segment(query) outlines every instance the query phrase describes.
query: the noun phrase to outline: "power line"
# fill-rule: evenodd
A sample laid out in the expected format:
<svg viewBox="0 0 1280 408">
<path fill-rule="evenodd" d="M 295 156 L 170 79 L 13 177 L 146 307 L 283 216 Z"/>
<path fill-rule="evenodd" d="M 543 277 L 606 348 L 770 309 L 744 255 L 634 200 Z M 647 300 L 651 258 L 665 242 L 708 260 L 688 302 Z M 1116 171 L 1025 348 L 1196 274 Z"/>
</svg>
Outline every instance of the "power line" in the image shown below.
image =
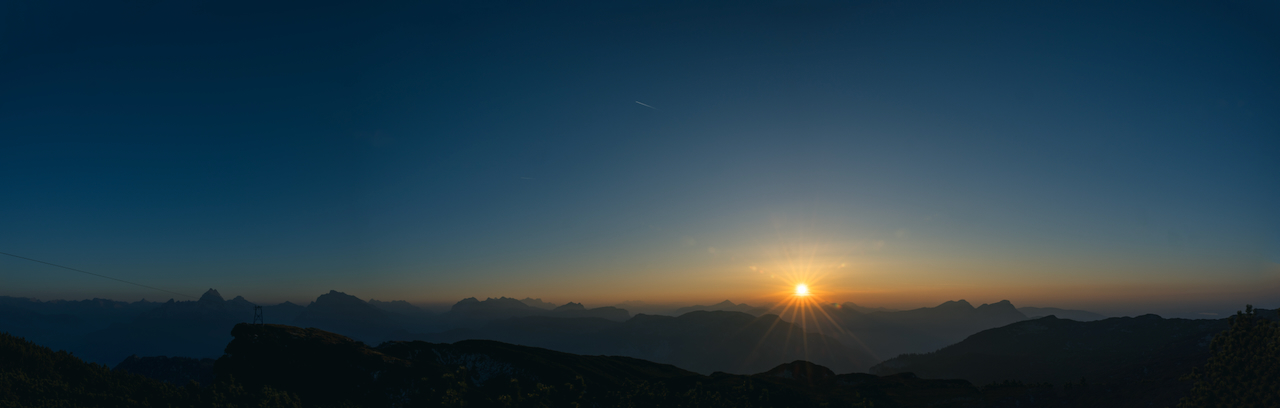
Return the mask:
<svg viewBox="0 0 1280 408">
<path fill-rule="evenodd" d="M 44 264 L 87 274 L 116 281 L 138 286 L 150 289 L 169 293 L 191 298 L 197 298 L 193 296 L 141 284 L 111 277 L 69 267 L 51 263 L 8 253 L 0 252 L 0 254 Z"/>
</svg>

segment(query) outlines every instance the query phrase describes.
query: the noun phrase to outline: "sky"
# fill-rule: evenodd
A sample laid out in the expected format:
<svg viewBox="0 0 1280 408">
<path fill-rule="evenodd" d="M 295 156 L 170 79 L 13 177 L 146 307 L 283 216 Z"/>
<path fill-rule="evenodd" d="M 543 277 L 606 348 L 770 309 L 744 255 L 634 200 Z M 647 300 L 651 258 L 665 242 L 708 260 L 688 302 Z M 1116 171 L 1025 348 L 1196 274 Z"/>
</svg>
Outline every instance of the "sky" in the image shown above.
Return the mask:
<svg viewBox="0 0 1280 408">
<path fill-rule="evenodd" d="M 157 0 L 130 2 L 12 2 L 0 11 L 0 251 L 194 296 L 209 288 L 264 304 L 288 300 L 303 304 L 332 289 L 375 299 L 447 304 L 466 297 L 529 297 L 603 305 L 621 302 L 773 302 L 802 280 L 823 300 L 902 308 L 931 306 L 947 300 L 1080 308 L 1115 314 L 1231 313 L 1247 304 L 1280 308 L 1280 40 L 1280 8 L 1261 2 L 1053 2 L 597 1 L 279 2 Z M 175 295 L 9 257 L 0 258 L 0 295 L 43 298 L 185 299 Z"/>
</svg>

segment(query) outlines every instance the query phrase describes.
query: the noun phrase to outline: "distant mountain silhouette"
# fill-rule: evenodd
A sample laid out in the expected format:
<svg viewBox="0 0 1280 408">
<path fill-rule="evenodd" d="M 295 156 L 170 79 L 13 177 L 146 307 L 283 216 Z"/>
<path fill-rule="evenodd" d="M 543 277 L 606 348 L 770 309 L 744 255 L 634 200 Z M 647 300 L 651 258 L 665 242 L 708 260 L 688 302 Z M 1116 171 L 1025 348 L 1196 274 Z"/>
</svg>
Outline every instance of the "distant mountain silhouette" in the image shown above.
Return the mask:
<svg viewBox="0 0 1280 408">
<path fill-rule="evenodd" d="M 388 301 L 382 301 L 374 299 L 370 299 L 368 303 L 382 310 L 407 316 L 425 315 L 431 315 L 430 311 L 420 308 L 402 300 Z"/>
<path fill-rule="evenodd" d="M 717 312 L 696 311 L 676 317 L 648 315 L 638 315 L 624 322 L 615 322 L 597 318 L 564 319 L 545 316 L 533 316 L 494 321 L 480 329 L 457 329 L 435 334 L 401 334 L 395 340 L 423 340 L 433 342 L 452 342 L 469 339 L 487 339 L 581 354 L 620 355 L 675 365 L 704 374 L 719 371 L 734 373 L 760 372 L 785 361 L 806 359 L 843 371 L 863 371 L 878 361 L 868 354 L 844 345 L 833 338 L 806 331 L 773 315 L 758 317 L 739 312 Z"/>
<path fill-rule="evenodd" d="M 1085 322 L 1106 319 L 1107 317 L 1097 313 L 1080 310 L 1071 310 L 1048 307 L 1021 307 L 1017 309 L 1028 317 L 1032 319 L 1051 315 L 1061 319 L 1067 319 Z"/>
<path fill-rule="evenodd" d="M 900 310 L 880 307 L 866 307 L 860 306 L 852 302 L 844 302 L 846 303 L 839 304 L 838 307 L 846 309 L 850 309 L 859 312 L 863 313 L 884 312 L 895 312 Z"/>
<path fill-rule="evenodd" d="M 729 300 L 724 301 L 710 306 L 698 305 L 683 307 L 675 310 L 672 314 L 677 316 L 694 311 L 733 311 L 746 313 L 755 316 L 759 316 L 769 312 L 769 308 L 759 307 L 753 307 L 744 303 L 742 304 L 735 304 Z"/>
<path fill-rule="evenodd" d="M 677 309 L 677 305 L 665 304 L 652 304 L 645 302 L 636 300 L 632 300 L 613 305 L 617 308 L 627 310 L 633 314 L 666 315 L 675 315 L 674 311 Z"/>
<path fill-rule="evenodd" d="M 451 309 L 441 316 L 448 324 L 465 327 L 469 326 L 474 327 L 482 325 L 488 321 L 513 317 L 537 315 L 547 312 L 546 310 L 530 306 L 516 299 L 504 297 L 496 298 L 487 298 L 483 302 L 473 297 L 464 299 L 454 304 Z"/>
<path fill-rule="evenodd" d="M 625 321 L 631 317 L 629 312 L 625 310 L 610 306 L 588 309 L 580 303 L 569 302 L 550 311 L 546 316 L 570 318 L 591 317 L 600 318 L 617 321 Z"/>
<path fill-rule="evenodd" d="M 253 321 L 253 304 L 238 298 L 226 302 L 215 289 L 209 289 L 196 301 L 179 302 L 172 300 L 139 314 L 133 320 L 123 323 L 115 323 L 104 329 L 88 333 L 79 339 L 80 344 L 74 348 L 86 360 L 112 366 L 131 355 L 151 356 L 162 355 L 201 358 L 213 358 L 221 355 L 221 348 L 230 338 L 227 331 L 237 323 Z"/>
<path fill-rule="evenodd" d="M 131 354 L 145 357 L 161 355 L 201 358 L 217 357 L 228 338 L 226 332 L 237 323 L 252 321 L 255 304 L 240 296 L 227 300 L 215 289 L 209 289 L 196 301 L 142 302 L 127 303 L 100 299 L 80 301 L 41 301 L 24 298 L 0 297 L 0 328 L 75 352 L 90 361 L 107 365 L 116 365 Z M 365 301 L 338 291 L 329 291 L 304 307 L 290 302 L 262 307 L 264 321 L 332 330 L 375 345 L 397 332 L 436 332 L 456 327 L 479 327 L 492 320 L 516 316 L 593 317 L 622 321 L 631 317 L 627 311 L 611 307 L 588 309 L 573 302 L 555 311 L 531 307 L 510 297 L 484 300 L 464 299 L 448 313 L 437 315 L 402 301 Z"/>
<path fill-rule="evenodd" d="M 294 324 L 303 327 L 313 327 L 328 331 L 343 333 L 350 337 L 376 344 L 401 327 L 390 312 L 377 307 L 354 296 L 332 290 L 328 293 L 320 296 L 308 305 L 304 311 L 295 319 Z"/>
<path fill-rule="evenodd" d="M 34 341 L 59 348 L 74 349 L 78 346 L 81 337 L 91 332 L 104 329 L 115 323 L 121 323 L 130 321 L 142 313 L 161 304 L 144 300 L 136 302 L 123 302 L 101 299 L 81 300 L 77 301 L 59 300 L 44 301 L 28 298 L 0 296 L 0 329 L 23 336 Z"/>
<path fill-rule="evenodd" d="M 540 297 L 536 299 L 527 297 L 521 300 L 525 304 L 532 307 L 550 310 L 558 307 L 553 303 L 543 301 Z"/>
<path fill-rule="evenodd" d="M 5 302 L 0 302 L 0 329 L 15 333 L 19 333 L 32 340 L 62 348 L 70 348 L 73 344 L 69 340 L 96 328 L 91 326 L 80 316 L 69 314 L 45 314 Z"/>
<path fill-rule="evenodd" d="M 235 298 L 226 301 L 227 308 L 238 309 L 243 309 L 252 310 L 256 305 L 248 301 L 241 296 L 236 296 Z"/>
<path fill-rule="evenodd" d="M 265 322 L 280 324 L 285 323 L 292 324 L 296 319 L 307 307 L 299 305 L 286 301 L 280 304 L 268 306 L 263 306 L 263 318 Z"/>
<path fill-rule="evenodd" d="M 820 311 L 809 311 L 801 325 L 811 330 L 818 331 L 840 339 L 848 345 L 869 351 L 878 358 L 886 358 L 906 353 L 928 352 L 954 343 L 982 330 L 999 327 L 1027 318 L 1007 300 L 975 307 L 964 300 L 945 302 L 935 307 L 898 311 L 884 311 L 862 312 L 860 308 L 824 305 Z"/>
<path fill-rule="evenodd" d="M 144 300 L 133 302 L 124 302 L 97 298 L 86 300 L 59 300 L 41 301 L 36 299 L 4 296 L 0 296 L 0 307 L 6 306 L 35 312 L 45 315 L 73 315 L 89 324 L 99 324 L 105 327 L 111 323 L 129 321 L 138 314 L 151 309 L 162 303 Z"/>
<path fill-rule="evenodd" d="M 579 303 L 570 302 L 566 304 L 555 308 L 551 312 L 580 312 L 586 310 L 585 306 Z"/>
<path fill-rule="evenodd" d="M 631 315 L 626 310 L 610 307 L 605 307 L 589 309 L 579 303 L 570 302 L 564 305 L 548 310 L 538 307 L 531 306 L 522 301 L 513 298 L 502 297 L 498 298 L 488 298 L 483 301 L 473 298 L 464 299 L 458 302 L 447 312 L 441 315 L 436 328 L 443 329 L 460 327 L 469 328 L 481 327 L 491 321 L 500 320 L 516 317 L 539 316 L 572 317 L 595 317 L 620 321 L 628 319 Z"/>
<path fill-rule="evenodd" d="M 138 317 L 146 319 L 158 319 L 174 317 L 195 318 L 221 318 L 228 314 L 247 315 L 251 320 L 254 305 L 238 296 L 231 301 L 226 301 L 217 290 L 210 288 L 196 302 L 176 302 L 172 300 L 157 307 L 143 313 Z"/>
</svg>

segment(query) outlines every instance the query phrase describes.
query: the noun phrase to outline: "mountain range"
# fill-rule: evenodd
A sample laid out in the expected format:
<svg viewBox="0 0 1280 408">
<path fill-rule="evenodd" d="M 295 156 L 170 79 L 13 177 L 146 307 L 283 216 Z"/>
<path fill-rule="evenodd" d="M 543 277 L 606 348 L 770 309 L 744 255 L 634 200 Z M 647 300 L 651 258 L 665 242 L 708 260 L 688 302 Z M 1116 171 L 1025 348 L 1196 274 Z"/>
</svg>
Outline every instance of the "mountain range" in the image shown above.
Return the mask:
<svg viewBox="0 0 1280 408">
<path fill-rule="evenodd" d="M 529 306 L 539 308 L 550 310 L 556 308 L 557 306 L 556 304 L 548 302 L 544 302 L 540 297 L 536 299 L 527 297 L 520 301 L 524 303 Z"/>
<path fill-rule="evenodd" d="M 627 357 L 579 355 L 485 340 L 466 340 L 448 344 L 417 341 L 393 341 L 372 348 L 332 333 L 279 325 L 238 325 L 232 330 L 235 337 L 214 367 L 219 378 L 235 378 L 247 388 L 270 387 L 296 395 L 303 405 L 347 404 L 360 406 L 419 405 L 529 406 L 584 406 L 817 407 L 821 406 L 940 407 L 1032 406 L 1033 401 L 1051 402 L 1044 387 L 1028 386 L 982 389 L 961 380 L 927 380 L 911 375 L 836 374 L 832 369 L 806 361 L 785 362 L 753 375 L 712 374 L 702 375 L 669 365 Z M 701 314 L 735 312 L 696 312 Z"/>
<path fill-rule="evenodd" d="M 973 306 L 965 300 L 944 302 L 936 307 L 897 311 L 884 311 L 870 310 L 848 303 L 841 305 L 818 305 L 798 314 L 794 310 L 770 311 L 779 313 L 783 318 L 797 322 L 809 330 L 819 332 L 838 339 L 846 344 L 866 351 L 879 359 L 886 359 L 900 354 L 928 352 L 954 343 L 982 330 L 998 327 L 1026 319 L 1009 301 Z"/>
<path fill-rule="evenodd" d="M 67 349 L 76 349 L 82 336 L 87 333 L 108 328 L 111 324 L 128 322 L 145 312 L 158 307 L 161 303 L 144 300 L 133 302 L 122 302 L 104 299 L 94 299 L 74 301 L 66 300 L 43 301 L 35 299 L 4 296 L 0 296 L 0 329 L 14 333 L 20 333 L 27 338 L 50 346 Z"/>
<path fill-rule="evenodd" d="M 262 307 L 266 322 L 319 328 L 374 345 L 390 339 L 453 342 L 466 339 L 487 339 L 577 353 L 622 355 L 674 364 L 703 374 L 718 371 L 749 374 L 788 360 L 808 360 L 843 371 L 863 371 L 879 361 L 899 354 L 930 352 L 983 330 L 1026 319 L 1007 302 L 975 307 L 962 300 L 927 308 L 904 311 L 862 307 L 852 303 L 820 306 L 827 319 L 810 312 L 807 320 L 775 310 L 730 302 L 669 309 L 674 316 L 635 315 L 616 307 L 589 308 L 574 302 L 557 306 L 531 298 L 520 300 L 512 298 L 462 299 L 444 313 L 433 313 L 403 301 L 364 300 L 342 292 L 330 291 L 304 306 L 288 302 Z M 90 361 L 114 366 L 130 355 L 211 358 L 219 356 L 231 326 L 252 320 L 254 304 L 240 296 L 227 300 L 212 288 L 196 301 L 143 302 L 127 303 L 102 300 L 41 302 L 18 298 L 0 298 L 0 322 L 13 332 L 72 351 Z M 104 316 L 89 322 L 81 316 Z M 55 313 L 82 310 L 86 313 Z"/>
<path fill-rule="evenodd" d="M 1054 316 L 1060 319 L 1067 319 L 1084 322 L 1106 319 L 1108 316 L 1092 312 L 1080 310 L 1072 310 L 1049 307 L 1019 307 L 1018 311 L 1023 313 L 1026 316 L 1033 319 L 1048 316 Z"/>
<path fill-rule="evenodd" d="M 729 300 L 724 301 L 710 306 L 698 305 L 678 308 L 672 314 L 677 316 L 696 311 L 733 311 L 746 313 L 755 316 L 760 316 L 769 312 L 769 308 L 765 307 L 753 307 L 745 303 L 739 304 L 735 304 Z"/>
<path fill-rule="evenodd" d="M 863 371 L 879 361 L 866 352 L 846 346 L 833 338 L 804 330 L 773 315 L 755 316 L 740 312 L 712 311 L 695 311 L 677 317 L 648 315 L 638 315 L 622 322 L 598 318 L 558 318 L 534 316 L 493 321 L 480 329 L 456 329 L 434 334 L 404 334 L 394 340 L 419 340 L 441 343 L 451 343 L 468 339 L 486 339 L 580 354 L 625 356 L 677 365 L 685 369 L 707 374 L 717 371 L 733 373 L 750 373 L 765 370 L 781 362 L 803 359 L 820 363 L 842 371 Z"/>
<path fill-rule="evenodd" d="M 160 395 L 157 405 L 173 405 L 193 396 L 225 406 L 255 399 L 260 407 L 298 399 L 306 405 L 324 406 L 335 400 L 370 406 L 402 405 L 408 401 L 469 401 L 490 405 L 526 398 L 519 405 L 567 405 L 648 401 L 660 405 L 741 406 L 819 406 L 823 404 L 893 406 L 1170 406 L 1192 391 L 1186 375 L 1209 361 L 1210 344 L 1219 344 L 1220 367 L 1249 367 L 1250 374 L 1233 374 L 1220 368 L 1199 373 L 1255 383 L 1275 350 L 1229 348 L 1220 337 L 1228 327 L 1239 332 L 1228 340 L 1233 345 L 1256 337 L 1248 327 L 1262 327 L 1258 333 L 1280 333 L 1259 324 L 1236 324 L 1224 319 L 1165 319 L 1152 315 L 1081 322 L 1052 316 L 1021 320 L 979 332 L 933 352 L 903 354 L 870 367 L 871 374 L 853 373 L 877 361 L 869 352 L 847 346 L 834 337 L 804 330 L 805 319 L 792 323 L 772 314 L 757 316 L 733 311 L 697 311 L 678 316 L 637 315 L 624 320 L 556 315 L 594 310 L 572 302 L 540 315 L 499 318 L 477 328 L 461 327 L 436 333 L 414 334 L 399 328 L 389 336 L 408 336 L 373 347 L 351 338 L 315 328 L 237 323 L 251 318 L 253 305 L 241 297 L 225 300 L 213 289 L 194 302 L 166 302 L 90 333 L 94 341 L 77 352 L 56 354 L 6 334 L 0 336 L 0 354 L 0 389 L 44 390 L 23 395 L 42 401 L 79 395 L 26 382 L 14 389 L 12 378 L 46 378 L 44 385 L 79 377 L 77 390 L 98 389 L 90 400 L 138 401 Z M 909 327 L 948 317 L 959 320 L 936 331 L 1015 318 L 1021 313 L 1006 301 L 975 307 L 962 300 L 930 308 L 885 313 L 835 305 L 821 310 L 834 320 L 862 318 L 869 325 Z M 436 318 L 387 302 L 366 302 L 340 292 L 329 292 L 305 307 L 284 305 L 285 310 L 302 308 L 296 319 L 355 331 L 384 330 L 408 318 L 385 307 Z M 130 354 L 114 372 L 140 374 L 173 384 L 194 380 L 212 387 L 181 391 L 127 377 L 117 378 L 71 360 L 139 349 L 151 351 L 145 358 Z M 513 298 L 460 301 L 460 313 L 503 311 Z M 55 307 L 82 307 L 119 318 L 131 305 L 107 301 Z M 23 301 L 9 299 L 0 306 L 19 313 L 0 316 L 13 322 L 50 315 L 12 305 Z M 1275 311 L 1259 310 L 1259 318 L 1278 322 Z M 1197 398 L 1214 398 L 1215 391 L 1200 390 Z M 1268 395 L 1250 384 L 1251 398 Z M 249 394 L 224 393 L 237 387 L 255 391 Z M 173 357 L 153 357 L 155 351 L 172 351 Z"/>
<path fill-rule="evenodd" d="M 179 302 L 172 300 L 137 315 L 127 322 L 116 322 L 103 329 L 90 332 L 73 340 L 75 351 L 87 360 L 112 365 L 131 355 L 150 356 L 178 356 L 198 358 L 217 358 L 220 354 L 220 348 L 231 339 L 228 329 L 238 323 L 252 321 L 254 305 L 240 297 L 225 301 L 216 290 L 210 289 L 196 301 Z"/>
<path fill-rule="evenodd" d="M 741 407 L 946 407 L 1061 406 L 1053 390 L 1038 386 L 976 387 L 963 380 L 928 380 L 909 375 L 837 374 L 828 368 L 805 361 L 786 362 L 754 375 L 713 374 L 708 377 L 672 366 L 627 357 L 578 355 L 484 340 L 471 340 L 448 344 L 420 342 L 390 342 L 374 347 L 320 329 L 239 323 L 232 329 L 233 339 L 209 370 L 210 360 L 159 358 L 130 358 L 114 371 L 0 332 L 0 395 L 0 406 L 177 406 L 225 408 L 460 406 L 529 407 L 588 406 L 632 407 L 679 406 L 714 408 Z M 176 385 L 182 379 L 199 379 L 196 384 Z"/>
</svg>

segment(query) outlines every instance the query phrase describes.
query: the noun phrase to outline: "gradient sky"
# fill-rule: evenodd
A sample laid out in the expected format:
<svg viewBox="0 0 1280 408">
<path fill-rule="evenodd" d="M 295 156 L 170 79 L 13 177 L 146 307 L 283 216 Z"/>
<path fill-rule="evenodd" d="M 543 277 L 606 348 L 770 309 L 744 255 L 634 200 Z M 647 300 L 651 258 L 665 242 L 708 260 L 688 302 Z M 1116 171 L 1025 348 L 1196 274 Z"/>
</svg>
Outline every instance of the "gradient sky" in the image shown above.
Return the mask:
<svg viewBox="0 0 1280 408">
<path fill-rule="evenodd" d="M 262 303 L 305 302 L 333 288 L 366 298 L 448 303 L 464 297 L 533 296 L 560 303 L 771 301 L 800 275 L 825 299 L 876 306 L 917 307 L 963 298 L 976 304 L 1008 299 L 1021 306 L 1077 307 L 1113 313 L 1232 311 L 1249 302 L 1268 308 L 1280 301 L 1280 7 L 1250 2 L 722 2 L 396 2 L 373 5 L 230 1 L 11 2 L 0 9 L 0 250 L 197 296 L 208 287 Z M 169 299 L 168 294 L 1 256 L 0 295 L 58 298 Z"/>
</svg>

